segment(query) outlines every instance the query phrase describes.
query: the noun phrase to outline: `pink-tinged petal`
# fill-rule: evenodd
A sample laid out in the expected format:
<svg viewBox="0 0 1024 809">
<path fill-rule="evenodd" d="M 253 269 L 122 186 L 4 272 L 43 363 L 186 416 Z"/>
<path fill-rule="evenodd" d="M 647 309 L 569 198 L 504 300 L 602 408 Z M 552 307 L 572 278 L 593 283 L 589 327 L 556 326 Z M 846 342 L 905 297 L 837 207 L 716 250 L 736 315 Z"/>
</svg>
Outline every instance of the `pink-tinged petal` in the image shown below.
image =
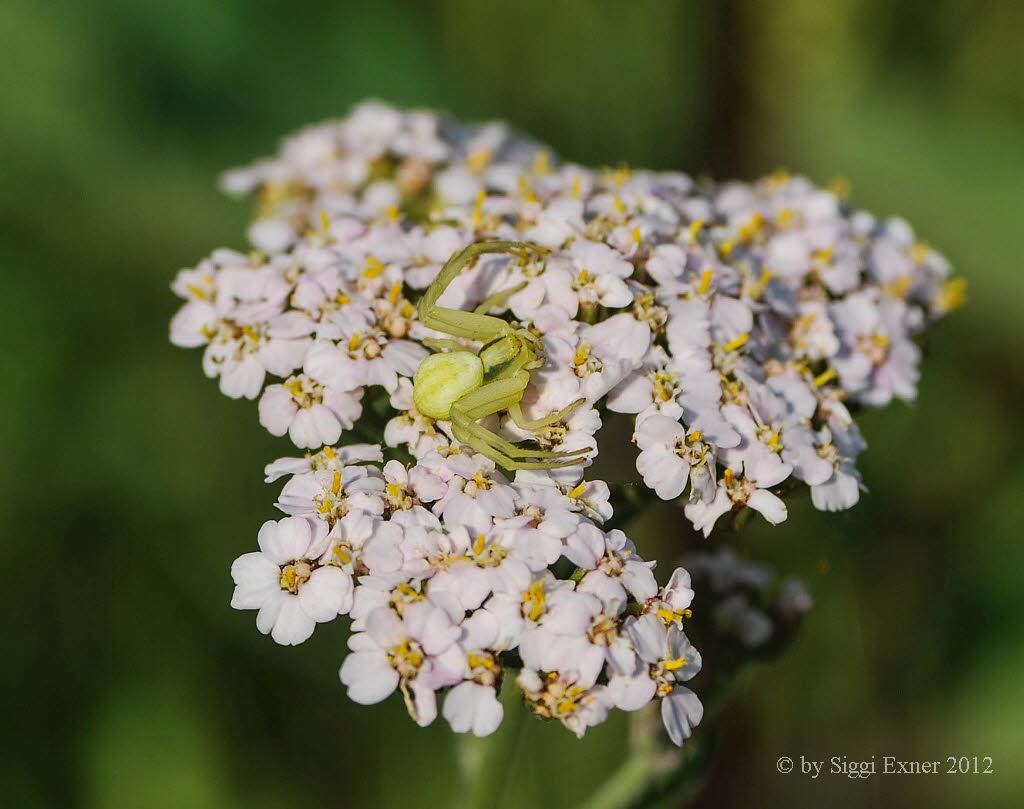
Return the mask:
<svg viewBox="0 0 1024 809">
<path fill-rule="evenodd" d="M 345 392 L 335 390 L 331 388 L 326 388 L 323 393 L 322 400 L 325 407 L 330 409 L 340 424 L 342 429 L 350 429 L 362 413 L 362 407 L 360 399 L 363 391 Z M 379 449 L 368 457 L 353 458 L 353 460 L 381 460 Z M 336 440 L 325 441 L 326 445 L 332 443 Z"/>
<path fill-rule="evenodd" d="M 676 746 L 681 746 L 686 739 L 691 735 L 693 727 L 700 723 L 703 716 L 703 706 L 696 694 L 684 687 L 678 685 L 671 693 L 662 700 L 661 710 L 663 723 L 670 738 Z"/>
<path fill-rule="evenodd" d="M 381 607 L 373 610 L 366 616 L 366 632 L 371 637 L 382 647 L 389 647 L 395 645 L 404 639 L 404 628 L 401 620 L 390 607 Z"/>
<path fill-rule="evenodd" d="M 600 570 L 592 570 L 583 577 L 577 587 L 577 591 L 594 595 L 605 605 L 610 608 L 614 605 L 624 603 L 628 597 L 620 577 L 612 577 Z"/>
<path fill-rule="evenodd" d="M 342 432 L 342 425 L 333 411 L 323 404 L 313 404 L 310 410 L 316 429 L 318 443 L 314 446 L 331 445 L 338 441 Z"/>
<path fill-rule="evenodd" d="M 279 437 L 285 435 L 290 427 L 298 409 L 293 397 L 286 391 L 282 385 L 272 385 L 265 390 L 259 401 L 258 408 L 260 424 L 264 427 L 273 435 Z"/>
<path fill-rule="evenodd" d="M 452 689 L 445 699 L 443 714 L 455 733 L 463 733 L 471 731 L 476 736 L 483 737 L 491 734 L 497 729 L 503 718 L 503 708 L 496 696 L 494 689 L 474 682 L 463 682 Z"/>
<path fill-rule="evenodd" d="M 261 347 L 259 356 L 262 366 L 268 371 L 276 376 L 286 377 L 302 366 L 307 350 L 312 343 L 311 339 L 304 338 L 300 339 L 273 339 Z"/>
<path fill-rule="evenodd" d="M 617 709 L 627 711 L 634 711 L 644 707 L 654 698 L 656 691 L 656 683 L 645 673 L 637 676 L 614 676 L 610 678 L 608 685 L 608 694 Z"/>
<path fill-rule="evenodd" d="M 208 333 L 215 328 L 219 320 L 216 310 L 211 304 L 204 301 L 192 301 L 181 307 L 172 319 L 170 326 L 170 339 L 173 344 L 179 347 L 188 348 L 198 347 L 206 344 L 209 340 Z"/>
<path fill-rule="evenodd" d="M 287 517 L 275 523 L 271 521 L 264 524 L 259 533 L 258 540 L 261 550 L 275 563 L 282 565 L 303 557 L 310 543 L 311 531 L 309 522 L 303 517 Z"/>
<path fill-rule="evenodd" d="M 325 443 L 320 441 L 320 434 L 312 409 L 304 408 L 296 411 L 288 430 L 289 438 L 296 447 L 304 449 L 321 447 Z M 336 436 L 331 443 L 337 440 Z"/>
<path fill-rule="evenodd" d="M 603 275 L 596 280 L 595 285 L 600 303 L 608 308 L 617 308 L 625 306 L 631 303 L 633 298 L 628 286 L 619 278 L 611 275 Z M 649 341 L 649 328 L 647 337 Z"/>
<path fill-rule="evenodd" d="M 747 501 L 747 505 L 760 513 L 772 524 L 779 524 L 788 517 L 788 510 L 784 502 L 775 495 L 764 489 L 760 489 L 751 494 Z"/>
<path fill-rule="evenodd" d="M 638 371 L 630 374 L 614 389 L 608 395 L 607 404 L 610 411 L 622 413 L 639 413 L 652 404 L 652 385 L 646 374 Z"/>
<path fill-rule="evenodd" d="M 332 342 L 324 340 L 316 340 L 308 350 L 303 365 L 304 372 L 322 384 L 342 390 L 350 390 L 359 386 L 359 381 L 349 378 L 344 372 L 343 355 Z"/>
<path fill-rule="evenodd" d="M 400 374 L 410 377 L 414 375 L 419 365 L 429 353 L 424 347 L 417 343 L 407 340 L 390 340 L 381 353 L 393 369 Z"/>
<path fill-rule="evenodd" d="M 247 356 L 241 362 L 225 364 L 220 376 L 220 382 L 219 386 L 222 393 L 230 398 L 243 398 L 254 399 L 258 396 L 263 384 L 265 373 L 264 368 L 255 357 Z"/>
<path fill-rule="evenodd" d="M 643 478 L 645 485 L 654 490 L 658 497 L 664 500 L 671 500 L 681 495 L 689 479 L 689 466 L 672 451 L 659 447 L 644 450 L 638 457 L 635 465 Z M 653 421 L 653 416 L 645 421 Z"/>
<path fill-rule="evenodd" d="M 302 585 L 298 593 L 298 600 L 304 612 L 316 622 L 327 622 L 351 609 L 353 589 L 352 577 L 336 566 L 320 567 L 313 572 L 309 580 Z"/>
<path fill-rule="evenodd" d="M 242 555 L 232 563 L 231 574 L 236 586 L 231 599 L 231 606 L 236 609 L 258 609 L 280 589 L 279 579 L 280 573 L 279 567 L 261 552 L 253 552 Z"/>
<path fill-rule="evenodd" d="M 375 704 L 388 697 L 397 687 L 400 679 L 398 673 L 391 667 L 382 651 L 359 651 L 351 654 L 345 659 L 339 673 L 341 681 L 348 689 L 348 695 L 354 702 L 365 705 Z"/>
<path fill-rule="evenodd" d="M 288 595 L 285 591 L 278 589 L 260 608 L 256 617 L 256 624 L 259 631 L 264 634 L 269 634 L 274 627 Z"/>
<path fill-rule="evenodd" d="M 410 714 L 416 723 L 421 727 L 425 727 L 433 722 L 437 714 L 436 695 L 434 691 L 417 679 L 408 684 L 413 700 L 413 704 L 410 709 Z"/>
<path fill-rule="evenodd" d="M 666 628 L 658 616 L 648 613 L 632 621 L 628 621 L 624 626 L 624 632 L 632 642 L 637 653 L 645 663 L 651 664 L 660 660 L 667 645 L 668 634 Z"/>
<path fill-rule="evenodd" d="M 579 526 L 576 532 L 567 538 L 564 555 L 579 568 L 586 570 L 593 570 L 604 553 L 605 545 L 603 533 L 594 526 L 583 523 Z"/>
<path fill-rule="evenodd" d="M 297 597 L 287 593 L 281 601 L 281 608 L 273 627 L 271 634 L 272 638 L 280 645 L 297 645 L 303 642 L 311 636 L 314 630 L 316 622 L 302 608 Z"/>
<path fill-rule="evenodd" d="M 641 603 L 655 596 L 657 592 L 657 582 L 651 569 L 647 564 L 633 561 L 626 563 L 620 578 L 624 587 Z"/>
</svg>

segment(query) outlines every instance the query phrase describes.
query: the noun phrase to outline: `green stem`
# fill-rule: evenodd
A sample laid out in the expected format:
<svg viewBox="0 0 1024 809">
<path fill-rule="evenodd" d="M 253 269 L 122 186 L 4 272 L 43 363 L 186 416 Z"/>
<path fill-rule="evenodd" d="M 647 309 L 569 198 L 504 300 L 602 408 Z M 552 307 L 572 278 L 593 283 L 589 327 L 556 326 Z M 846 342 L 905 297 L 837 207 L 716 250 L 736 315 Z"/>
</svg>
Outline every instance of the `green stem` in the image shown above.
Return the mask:
<svg viewBox="0 0 1024 809">
<path fill-rule="evenodd" d="M 622 765 L 611 774 L 578 809 L 624 809 L 631 806 L 637 797 L 648 788 L 656 776 L 672 763 L 674 757 L 670 752 L 667 758 L 659 743 L 659 733 L 660 721 L 655 711 L 649 706 L 630 715 L 630 732 L 629 753 Z"/>
<path fill-rule="evenodd" d="M 626 760 L 599 788 L 586 802 L 580 805 L 579 809 L 623 809 L 631 804 L 634 798 L 647 787 L 655 771 L 656 751 L 651 750 L 644 753 L 633 753 Z"/>
<path fill-rule="evenodd" d="M 501 697 L 505 710 L 503 722 L 499 729 L 489 737 L 479 738 L 467 733 L 458 739 L 457 755 L 465 786 L 464 809 L 498 809 L 504 799 L 509 779 L 514 749 L 521 733 L 527 710 L 521 703 L 518 691 L 511 677 L 507 677 Z"/>
</svg>

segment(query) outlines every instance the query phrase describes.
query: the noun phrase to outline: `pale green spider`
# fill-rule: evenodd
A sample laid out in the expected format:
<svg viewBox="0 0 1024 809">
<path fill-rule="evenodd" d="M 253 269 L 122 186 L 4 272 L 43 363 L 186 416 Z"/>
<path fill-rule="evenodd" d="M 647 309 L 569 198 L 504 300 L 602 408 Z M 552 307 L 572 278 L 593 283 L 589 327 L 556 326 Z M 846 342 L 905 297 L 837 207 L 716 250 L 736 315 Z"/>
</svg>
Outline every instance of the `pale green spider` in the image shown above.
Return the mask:
<svg viewBox="0 0 1024 809">
<path fill-rule="evenodd" d="M 425 292 L 417 307 L 419 320 L 426 326 L 453 336 L 482 342 L 483 346 L 476 352 L 451 339 L 425 340 L 427 346 L 448 351 L 430 355 L 421 362 L 414 376 L 414 403 L 419 412 L 431 418 L 451 421 L 453 435 L 459 442 L 484 455 L 507 470 L 557 468 L 582 463 L 588 448 L 568 452 L 522 449 L 477 423 L 479 419 L 506 409 L 519 428 L 535 431 L 557 423 L 586 400 L 580 399 L 547 417 L 531 420 L 525 418 L 519 404 L 530 381 L 530 371 L 544 364 L 537 354 L 540 348 L 537 338 L 526 329 L 514 327 L 504 320 L 484 313 L 520 289 L 522 285 L 493 294 L 472 312 L 439 307 L 436 302 L 447 287 L 474 258 L 484 253 L 514 253 L 543 256 L 547 249 L 525 242 L 503 241 L 485 241 L 472 244 L 451 257 Z"/>
</svg>

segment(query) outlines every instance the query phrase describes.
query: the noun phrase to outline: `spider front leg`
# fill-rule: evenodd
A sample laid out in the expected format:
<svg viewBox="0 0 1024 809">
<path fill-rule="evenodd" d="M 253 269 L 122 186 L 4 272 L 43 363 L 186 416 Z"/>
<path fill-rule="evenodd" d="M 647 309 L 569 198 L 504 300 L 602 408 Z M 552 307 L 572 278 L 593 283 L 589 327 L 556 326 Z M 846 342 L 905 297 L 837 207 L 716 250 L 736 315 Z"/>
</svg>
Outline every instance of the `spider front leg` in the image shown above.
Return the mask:
<svg viewBox="0 0 1024 809">
<path fill-rule="evenodd" d="M 507 321 L 478 312 L 467 312 L 438 306 L 437 301 L 449 285 L 473 259 L 482 254 L 527 251 L 540 255 L 546 253 L 546 249 L 526 242 L 504 241 L 486 241 L 472 244 L 453 256 L 442 268 L 438 275 L 427 289 L 417 305 L 418 318 L 426 326 L 453 336 L 489 342 L 510 333 L 511 329 Z M 513 292 L 507 291 L 487 299 L 492 306 Z"/>
<path fill-rule="evenodd" d="M 569 452 L 522 449 L 477 423 L 478 419 L 517 405 L 529 381 L 529 375 L 521 371 L 510 376 L 494 380 L 467 394 L 454 403 L 451 408 L 451 419 L 455 436 L 458 440 L 490 458 L 506 469 L 518 469 L 522 468 L 543 469 L 574 465 L 583 461 L 582 455 L 590 451 L 587 447 Z"/>
<path fill-rule="evenodd" d="M 514 423 L 522 429 L 533 432 L 558 423 L 563 420 L 574 410 L 585 402 L 586 398 L 579 398 L 568 406 L 545 417 L 532 420 L 526 419 L 522 411 L 520 403 L 516 402 L 509 406 L 508 411 Z"/>
</svg>

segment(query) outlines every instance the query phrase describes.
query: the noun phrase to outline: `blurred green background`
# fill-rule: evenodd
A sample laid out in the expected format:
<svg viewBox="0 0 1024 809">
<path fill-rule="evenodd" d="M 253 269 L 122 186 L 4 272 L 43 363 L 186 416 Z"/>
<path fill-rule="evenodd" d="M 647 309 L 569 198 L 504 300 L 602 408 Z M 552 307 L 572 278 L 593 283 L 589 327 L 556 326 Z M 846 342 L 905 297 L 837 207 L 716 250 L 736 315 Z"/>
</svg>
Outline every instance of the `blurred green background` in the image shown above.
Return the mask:
<svg viewBox="0 0 1024 809">
<path fill-rule="evenodd" d="M 746 177 L 783 165 L 823 183 L 838 173 L 852 180 L 855 202 L 880 214 L 903 214 L 971 280 L 971 304 L 931 333 L 918 405 L 893 406 L 862 421 L 870 446 L 861 466 L 871 491 L 852 512 L 825 516 L 801 506 L 777 529 L 755 523 L 743 541 L 753 555 L 808 578 L 818 603 L 786 657 L 747 671 L 717 726 L 718 755 L 699 806 L 1006 806 L 1024 793 L 1024 585 L 1022 431 L 1024 296 L 1017 239 L 1024 211 L 1024 8 L 1016 1 L 866 0 L 752 2 L 380 0 L 364 4 L 170 0 L 6 1 L 0 7 L 0 65 L 2 380 L 0 423 L 6 579 L 3 750 L 0 760 L 0 804 L 18 808 L 191 809 L 450 806 L 459 782 L 451 735 L 444 726 L 416 729 L 396 701 L 369 710 L 349 703 L 335 676 L 342 654 L 342 626 L 321 630 L 301 649 L 282 649 L 254 630 L 252 613 L 229 610 L 231 559 L 251 547 L 278 489 L 262 484 L 262 465 L 288 450 L 259 427 L 252 403 L 228 401 L 200 372 L 198 355 L 167 344 L 171 275 L 219 245 L 241 245 L 248 210 L 214 190 L 217 172 L 273 150 L 278 136 L 372 95 L 404 105 L 434 105 L 470 119 L 504 117 L 574 160 Z M 617 719 L 578 741 L 559 728 L 532 721 L 516 745 L 502 807 L 571 806 L 612 766 L 625 742 L 625 725 Z M 778 756 L 819 758 L 993 756 L 995 775 L 811 780 L 775 772 Z M 681 540 L 665 530 L 649 541 L 667 567 Z"/>
</svg>

